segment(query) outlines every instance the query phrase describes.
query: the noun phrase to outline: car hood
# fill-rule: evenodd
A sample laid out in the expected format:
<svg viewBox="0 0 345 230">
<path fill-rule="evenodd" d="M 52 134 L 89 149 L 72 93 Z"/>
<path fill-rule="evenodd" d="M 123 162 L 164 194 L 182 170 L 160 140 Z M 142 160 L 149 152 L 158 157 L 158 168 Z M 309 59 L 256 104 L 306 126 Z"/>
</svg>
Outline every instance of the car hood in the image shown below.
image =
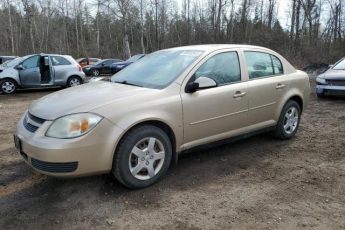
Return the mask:
<svg viewBox="0 0 345 230">
<path fill-rule="evenodd" d="M 341 79 L 345 80 L 345 70 L 336 70 L 330 69 L 328 70 L 324 73 L 319 76 L 320 77 L 326 79 Z"/>
<path fill-rule="evenodd" d="M 49 120 L 53 120 L 59 117 L 70 114 L 84 112 L 90 112 L 90 111 L 105 105 L 121 100 L 125 100 L 129 97 L 138 97 L 139 101 L 143 95 L 155 92 L 157 90 L 133 86 L 100 81 L 86 84 L 79 86 L 58 91 L 43 97 L 40 99 L 32 103 L 29 108 L 29 112 L 34 115 L 43 119 Z"/>
</svg>

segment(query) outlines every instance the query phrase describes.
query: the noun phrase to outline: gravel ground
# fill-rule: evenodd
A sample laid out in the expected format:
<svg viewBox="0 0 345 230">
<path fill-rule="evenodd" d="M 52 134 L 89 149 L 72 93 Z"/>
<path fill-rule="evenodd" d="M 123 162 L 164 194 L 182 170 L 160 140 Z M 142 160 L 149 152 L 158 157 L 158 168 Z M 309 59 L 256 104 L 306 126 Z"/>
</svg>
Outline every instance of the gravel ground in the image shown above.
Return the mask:
<svg viewBox="0 0 345 230">
<path fill-rule="evenodd" d="M 319 101 L 312 92 L 310 104 L 304 113 L 299 131 L 294 139 L 287 141 L 279 141 L 266 134 L 261 135 L 233 143 L 206 150 L 194 152 L 181 156 L 178 165 L 171 168 L 165 178 L 158 183 L 146 189 L 131 191 L 124 188 L 115 181 L 111 175 L 105 175 L 73 179 L 57 179 L 38 174 L 26 165 L 14 148 L 12 138 L 16 123 L 31 101 L 39 98 L 55 90 L 23 91 L 12 96 L 0 95 L 0 229 L 83 229 L 87 228 L 102 229 L 108 228 L 117 229 L 246 229 L 345 229 L 345 100 L 341 98 L 328 98 Z"/>
</svg>

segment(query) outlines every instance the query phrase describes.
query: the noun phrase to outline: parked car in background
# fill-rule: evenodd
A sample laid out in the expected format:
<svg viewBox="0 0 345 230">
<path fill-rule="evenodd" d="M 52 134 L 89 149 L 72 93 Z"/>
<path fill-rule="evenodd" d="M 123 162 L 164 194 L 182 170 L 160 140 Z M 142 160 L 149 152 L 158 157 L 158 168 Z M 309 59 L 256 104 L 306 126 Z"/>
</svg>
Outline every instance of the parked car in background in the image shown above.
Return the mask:
<svg viewBox="0 0 345 230">
<path fill-rule="evenodd" d="M 15 59 L 7 63 L 0 71 L 0 89 L 2 93 L 7 94 L 13 93 L 19 88 L 34 88 L 58 86 L 65 86 L 70 87 L 79 85 L 84 82 L 85 76 L 80 66 L 72 57 L 67 55 L 47 54 L 34 54 Z"/>
<path fill-rule="evenodd" d="M 111 74 L 111 64 L 119 62 L 123 62 L 122 61 L 121 59 L 104 59 L 90 66 L 87 66 L 83 68 L 84 73 L 87 75 L 95 76 L 96 77 L 105 74 Z"/>
<path fill-rule="evenodd" d="M 229 138 L 242 137 L 262 131 L 272 131 L 279 139 L 290 139 L 296 134 L 301 118 L 302 111 L 307 105 L 310 93 L 309 77 L 306 73 L 295 69 L 285 58 L 273 51 L 262 47 L 242 45 L 198 45 L 161 50 L 148 55 L 140 61 L 136 62 L 114 75 L 111 82 L 99 81 L 86 84 L 78 88 L 59 91 L 33 102 L 18 123 L 15 139 L 16 146 L 26 163 L 39 172 L 54 176 L 68 177 L 112 172 L 118 181 L 129 188 L 142 188 L 157 182 L 167 171 L 172 162 L 177 161 L 178 153 L 196 147 Z"/>
<path fill-rule="evenodd" d="M 77 63 L 82 67 L 83 67 L 87 66 L 92 65 L 100 61 L 102 59 L 96 58 L 91 58 L 85 57 L 87 58 L 82 58 L 76 59 Z"/>
<path fill-rule="evenodd" d="M 0 56 L 0 64 L 3 64 L 4 62 L 12 60 L 18 57 L 19 56 Z"/>
<path fill-rule="evenodd" d="M 318 97 L 323 97 L 327 94 L 335 95 L 339 95 L 340 94 L 345 95 L 345 57 L 341 59 L 335 64 L 330 66 L 330 68 L 325 72 L 317 76 L 316 81 L 317 85 L 316 86 L 316 93 Z"/>
<path fill-rule="evenodd" d="M 112 64 L 110 68 L 111 68 L 111 74 L 114 74 L 118 72 L 129 65 L 140 59 L 146 55 L 144 54 L 138 54 L 136 55 L 135 55 L 131 57 L 125 61 L 114 63 Z"/>
</svg>

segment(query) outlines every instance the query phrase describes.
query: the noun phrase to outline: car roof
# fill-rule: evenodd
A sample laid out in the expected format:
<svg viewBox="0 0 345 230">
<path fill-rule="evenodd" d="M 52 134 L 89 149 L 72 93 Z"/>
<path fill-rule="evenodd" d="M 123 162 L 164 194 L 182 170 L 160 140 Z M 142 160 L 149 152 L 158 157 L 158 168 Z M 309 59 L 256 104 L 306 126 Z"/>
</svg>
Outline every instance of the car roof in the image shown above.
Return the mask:
<svg viewBox="0 0 345 230">
<path fill-rule="evenodd" d="M 239 48 L 248 49 L 260 49 L 269 51 L 273 51 L 269 49 L 264 47 L 251 45 L 241 44 L 206 44 L 204 45 L 193 45 L 187 46 L 175 47 L 167 49 L 168 50 L 192 50 L 209 51 L 221 49 Z"/>
</svg>

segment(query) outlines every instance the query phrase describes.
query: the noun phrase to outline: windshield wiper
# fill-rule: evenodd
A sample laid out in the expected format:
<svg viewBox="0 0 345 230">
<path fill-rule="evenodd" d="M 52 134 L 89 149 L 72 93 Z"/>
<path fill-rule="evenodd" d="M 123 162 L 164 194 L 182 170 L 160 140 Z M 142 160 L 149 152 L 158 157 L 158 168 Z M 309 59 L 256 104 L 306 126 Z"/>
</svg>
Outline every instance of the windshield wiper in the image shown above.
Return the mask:
<svg viewBox="0 0 345 230">
<path fill-rule="evenodd" d="M 115 81 L 115 83 L 123 84 L 128 85 L 140 87 L 144 87 L 143 86 L 132 83 L 130 83 L 125 80 L 123 81 Z"/>
</svg>

